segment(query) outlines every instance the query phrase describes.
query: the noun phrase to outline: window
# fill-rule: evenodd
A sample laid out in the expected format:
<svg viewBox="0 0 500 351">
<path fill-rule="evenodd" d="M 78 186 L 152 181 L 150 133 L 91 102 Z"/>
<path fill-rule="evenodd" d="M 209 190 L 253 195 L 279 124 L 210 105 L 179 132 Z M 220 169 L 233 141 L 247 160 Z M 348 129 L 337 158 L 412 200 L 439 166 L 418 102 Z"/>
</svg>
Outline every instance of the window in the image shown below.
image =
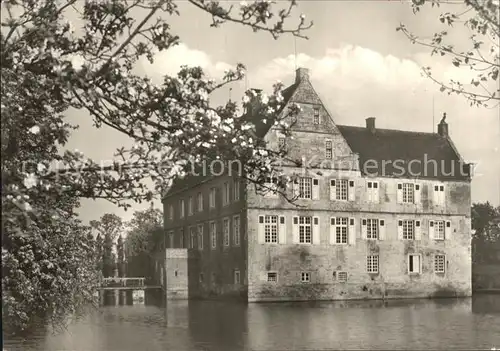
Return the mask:
<svg viewBox="0 0 500 351">
<path fill-rule="evenodd" d="M 336 181 L 336 199 L 339 200 L 347 200 L 348 198 L 348 180 L 342 179 Z"/>
<path fill-rule="evenodd" d="M 198 225 L 198 249 L 203 250 L 203 225 Z"/>
<path fill-rule="evenodd" d="M 402 186 L 402 196 L 403 194 L 402 201 L 404 203 L 414 203 L 414 184 L 410 183 L 403 183 Z"/>
<path fill-rule="evenodd" d="M 216 280 L 216 274 L 217 273 L 213 272 L 211 274 L 211 280 L 212 284 L 216 284 L 217 283 Z"/>
<path fill-rule="evenodd" d="M 334 220 L 336 220 L 335 227 L 335 243 L 338 244 L 347 244 L 348 242 L 348 218 L 344 217 L 338 217 Z"/>
<path fill-rule="evenodd" d="M 414 221 L 412 220 L 403 220 L 398 224 L 402 225 L 403 237 L 404 240 L 414 240 Z"/>
<path fill-rule="evenodd" d="M 180 218 L 183 218 L 185 214 L 185 204 L 183 199 L 182 198 L 179 202 L 180 216 Z"/>
<path fill-rule="evenodd" d="M 205 274 L 201 273 L 199 275 L 199 281 L 202 283 L 204 279 L 204 275 Z"/>
<path fill-rule="evenodd" d="M 193 199 L 192 195 L 190 198 L 189 196 L 188 203 L 188 214 L 189 216 L 193 215 L 194 211 L 194 206 Z"/>
<path fill-rule="evenodd" d="M 370 273 L 378 273 L 379 271 L 379 256 L 377 255 L 368 255 L 367 258 L 367 272 Z"/>
<path fill-rule="evenodd" d="M 185 248 L 185 243 L 184 230 L 182 227 L 180 230 L 180 248 Z"/>
<path fill-rule="evenodd" d="M 366 225 L 366 238 L 369 239 L 375 239 L 375 240 L 379 238 L 379 220 L 377 219 L 365 219 L 367 220 L 363 220 L 363 225 Z"/>
<path fill-rule="evenodd" d="M 314 124 L 319 124 L 320 122 L 320 115 L 319 111 L 320 113 L 319 107 L 314 107 L 314 116 L 313 120 Z"/>
<path fill-rule="evenodd" d="M 277 196 L 277 192 L 276 191 L 278 187 L 278 178 L 276 177 L 267 177 L 264 184 L 264 196 L 269 197 L 273 197 Z"/>
<path fill-rule="evenodd" d="M 198 212 L 202 212 L 203 210 L 203 195 L 200 191 L 197 196 L 197 208 Z"/>
<path fill-rule="evenodd" d="M 233 182 L 233 197 L 234 201 L 239 201 L 240 199 L 240 183 L 238 179 L 235 179 Z"/>
<path fill-rule="evenodd" d="M 304 177 L 300 177 L 298 180 L 298 197 L 301 199 L 312 199 L 312 178 Z"/>
<path fill-rule="evenodd" d="M 216 227 L 216 223 L 214 222 L 210 222 L 209 227 L 210 225 L 210 235 L 211 245 L 212 249 L 215 249 L 217 245 L 217 238 Z"/>
<path fill-rule="evenodd" d="M 170 231 L 168 235 L 169 239 L 169 248 L 174 248 L 174 232 L 172 231 Z"/>
<path fill-rule="evenodd" d="M 340 282 L 346 282 L 348 277 L 347 272 L 343 271 L 339 271 L 341 272 L 337 272 L 337 280 Z"/>
<path fill-rule="evenodd" d="M 445 255 L 441 255 L 435 255 L 434 258 L 434 269 L 435 273 L 445 273 Z"/>
<path fill-rule="evenodd" d="M 434 239 L 437 240 L 444 240 L 445 238 L 445 221 L 430 221 L 431 230 L 432 228 L 434 231 Z"/>
<path fill-rule="evenodd" d="M 285 147 L 286 145 L 286 141 L 285 137 L 278 137 L 278 147 L 281 149 Z"/>
<path fill-rule="evenodd" d="M 240 244 L 240 216 L 234 216 L 233 219 L 233 241 L 235 246 L 239 246 Z"/>
<path fill-rule="evenodd" d="M 229 182 L 225 182 L 224 184 L 223 191 L 223 205 L 225 206 L 229 204 L 230 202 L 230 186 Z"/>
<path fill-rule="evenodd" d="M 441 185 L 437 184 L 439 185 L 434 185 L 434 203 L 437 205 L 444 205 L 445 203 L 445 192 L 444 185 Z"/>
<path fill-rule="evenodd" d="M 367 193 L 368 201 L 371 202 L 379 202 L 379 185 L 378 181 L 368 181 L 367 184 Z"/>
<path fill-rule="evenodd" d="M 408 257 L 408 272 L 414 274 L 419 274 L 421 271 L 421 258 L 419 254 L 410 254 Z"/>
<path fill-rule="evenodd" d="M 235 270 L 234 273 L 234 284 L 240 284 L 240 272 L 239 270 Z"/>
<path fill-rule="evenodd" d="M 271 215 L 268 215 L 264 216 L 264 229 L 265 243 L 277 243 L 278 241 L 278 216 Z"/>
<path fill-rule="evenodd" d="M 299 243 L 306 243 L 308 244 L 312 243 L 312 217 L 306 217 L 303 216 L 299 217 Z"/>
<path fill-rule="evenodd" d="M 328 159 L 332 159 L 333 157 L 333 152 L 332 141 L 330 140 L 326 140 L 325 145 L 325 157 Z"/>
<path fill-rule="evenodd" d="M 210 208 L 215 208 L 216 206 L 216 188 L 211 188 L 209 194 L 209 204 Z"/>
<path fill-rule="evenodd" d="M 191 227 L 190 230 L 190 244 L 189 248 L 193 249 L 194 247 L 195 249 L 195 235 L 196 235 L 195 231 L 195 227 Z"/>
<path fill-rule="evenodd" d="M 277 282 L 277 273 L 275 272 L 268 272 L 267 275 L 267 281 L 270 282 Z"/>
<path fill-rule="evenodd" d="M 172 220 L 173 220 L 174 216 L 174 209 L 173 205 L 169 205 L 169 219 Z"/>
<path fill-rule="evenodd" d="M 224 246 L 229 246 L 230 244 L 230 222 L 227 218 L 223 220 L 223 228 Z"/>
<path fill-rule="evenodd" d="M 304 282 L 310 282 L 310 273 L 308 272 L 302 272 L 301 275 L 301 281 Z"/>
</svg>

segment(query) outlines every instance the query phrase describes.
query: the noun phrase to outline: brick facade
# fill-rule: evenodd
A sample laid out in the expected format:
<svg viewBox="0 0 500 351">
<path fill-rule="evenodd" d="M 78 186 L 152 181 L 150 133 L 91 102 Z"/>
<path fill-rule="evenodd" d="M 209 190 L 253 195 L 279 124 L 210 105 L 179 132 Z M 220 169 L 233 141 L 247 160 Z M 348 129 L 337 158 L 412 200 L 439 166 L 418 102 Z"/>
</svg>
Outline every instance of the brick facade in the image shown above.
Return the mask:
<svg viewBox="0 0 500 351">
<path fill-rule="evenodd" d="M 184 247 L 188 279 L 187 297 L 242 296 L 249 301 L 314 300 L 451 296 L 469 296 L 471 292 L 470 178 L 413 177 L 388 175 L 367 176 L 360 165 L 360 155 L 353 150 L 352 141 L 343 134 L 344 127 L 336 125 L 311 85 L 307 70 L 299 68 L 289 103 L 298 103 L 302 110 L 293 129 L 293 137 L 286 140 L 289 157 L 306 160 L 308 169 L 284 167 L 286 173 L 311 178 L 311 199 L 299 199 L 293 205 L 280 196 L 263 196 L 256 193 L 254 186 L 239 182 L 239 200 L 234 200 L 234 178 L 222 176 L 178 188 L 174 186 L 164 199 L 165 228 L 169 250 Z M 441 154 L 459 158 L 447 136 L 421 133 L 401 138 L 417 145 L 443 145 Z M 203 249 L 199 249 L 196 238 L 194 248 L 189 248 L 189 227 L 203 224 Z M 180 263 L 166 259 L 167 291 L 173 289 L 180 277 L 173 277 L 172 272 Z M 204 210 L 188 217 L 189 196 L 195 200 L 201 191 L 203 195 Z M 299 243 L 306 238 L 307 225 L 299 229 L 300 217 L 310 217 L 310 243 Z M 264 136 L 271 148 L 277 145 L 279 134 L 272 129 Z M 234 216 L 240 217 L 240 243 L 236 246 L 234 240 Z M 230 221 L 230 243 L 225 246 L 223 226 L 225 217 Z M 216 222 L 217 241 L 215 250 L 211 248 L 210 224 Z M 407 185 L 412 188 L 413 201 L 402 203 L 403 190 Z M 377 239 L 369 239 L 367 234 L 369 223 L 376 223 Z M 216 187 L 216 208 L 209 208 L 209 192 Z M 223 205 L 225 182 L 230 186 L 230 204 Z M 345 180 L 345 198 L 340 200 L 335 198 L 341 184 Z M 367 272 L 368 259 L 378 261 L 376 272 Z M 179 202 L 182 198 L 186 207 L 184 218 L 179 218 Z M 375 119 L 368 119 L 367 128 L 376 136 Z M 298 185 L 289 184 L 287 190 L 291 196 Z M 411 225 L 411 239 L 406 238 L 406 224 Z M 331 157 L 325 150 L 330 141 L 333 149 Z M 170 206 L 174 206 L 174 217 L 169 219 Z M 184 229 L 185 241 L 181 243 L 180 229 Z M 443 237 L 436 238 L 435 233 L 441 229 Z M 376 193 L 368 188 L 377 183 Z M 442 193 L 434 193 L 434 189 L 443 189 Z M 392 135 L 389 130 L 380 134 Z"/>
</svg>

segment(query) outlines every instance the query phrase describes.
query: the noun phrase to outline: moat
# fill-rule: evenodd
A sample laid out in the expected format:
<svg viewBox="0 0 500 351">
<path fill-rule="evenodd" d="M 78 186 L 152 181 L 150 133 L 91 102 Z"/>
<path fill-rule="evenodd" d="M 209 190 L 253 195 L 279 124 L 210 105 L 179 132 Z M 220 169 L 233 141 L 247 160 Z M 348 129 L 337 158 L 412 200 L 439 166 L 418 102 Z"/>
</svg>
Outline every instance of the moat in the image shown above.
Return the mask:
<svg viewBox="0 0 500 351">
<path fill-rule="evenodd" d="M 126 350 L 212 350 L 216 351 L 259 350 L 377 349 L 485 349 L 500 348 L 500 295 L 480 294 L 471 298 L 419 300 L 279 303 L 245 304 L 240 302 L 218 301 L 169 301 L 165 308 L 153 305 L 109 306 L 103 307 L 81 320 L 70 324 L 66 331 L 55 335 L 42 327 L 27 340 L 18 339 L 4 340 L 4 349 L 9 351 L 34 350 L 40 351 L 69 350 L 79 351 Z"/>
</svg>

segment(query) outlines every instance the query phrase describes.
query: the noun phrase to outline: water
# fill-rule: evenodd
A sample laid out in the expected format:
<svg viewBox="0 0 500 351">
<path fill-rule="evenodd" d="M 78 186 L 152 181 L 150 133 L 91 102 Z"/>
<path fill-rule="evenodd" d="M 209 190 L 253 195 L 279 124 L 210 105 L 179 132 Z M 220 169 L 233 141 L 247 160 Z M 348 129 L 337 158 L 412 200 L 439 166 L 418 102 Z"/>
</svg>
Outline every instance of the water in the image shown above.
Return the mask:
<svg viewBox="0 0 500 351">
<path fill-rule="evenodd" d="M 40 330 L 28 340 L 13 339 L 5 341 L 4 348 L 9 351 L 26 350 L 54 351 L 59 350 L 91 351 L 134 350 L 146 351 L 167 350 L 177 351 L 192 350 L 236 351 L 241 350 L 314 350 L 337 349 L 444 349 L 483 349 L 500 348 L 500 295 L 478 295 L 467 299 L 414 300 L 341 302 L 245 304 L 237 302 L 195 301 L 170 301 L 165 308 L 140 305 L 130 306 L 104 307 L 80 321 L 72 323 L 64 333 L 54 334 Z"/>
</svg>

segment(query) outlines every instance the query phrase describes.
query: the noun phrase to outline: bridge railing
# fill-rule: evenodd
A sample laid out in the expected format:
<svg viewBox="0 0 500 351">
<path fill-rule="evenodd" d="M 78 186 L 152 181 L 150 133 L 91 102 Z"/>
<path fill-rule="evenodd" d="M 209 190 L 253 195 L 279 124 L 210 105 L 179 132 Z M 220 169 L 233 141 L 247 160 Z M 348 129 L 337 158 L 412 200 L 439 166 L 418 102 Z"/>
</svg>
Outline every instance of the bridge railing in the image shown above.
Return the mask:
<svg viewBox="0 0 500 351">
<path fill-rule="evenodd" d="M 102 287 L 140 287 L 145 286 L 145 278 L 141 277 L 110 277 L 106 278 L 103 278 L 101 283 Z"/>
</svg>

